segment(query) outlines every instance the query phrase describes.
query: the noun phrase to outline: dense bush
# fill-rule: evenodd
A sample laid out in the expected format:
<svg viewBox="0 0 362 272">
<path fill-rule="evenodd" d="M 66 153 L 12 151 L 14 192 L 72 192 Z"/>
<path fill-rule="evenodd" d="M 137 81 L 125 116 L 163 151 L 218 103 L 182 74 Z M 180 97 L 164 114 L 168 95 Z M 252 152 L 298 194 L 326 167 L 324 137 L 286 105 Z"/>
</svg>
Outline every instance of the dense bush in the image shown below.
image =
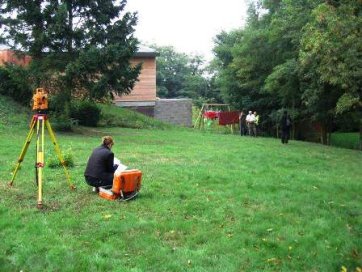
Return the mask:
<svg viewBox="0 0 362 272">
<path fill-rule="evenodd" d="M 101 110 L 95 103 L 88 100 L 83 100 L 85 101 L 73 101 L 71 107 L 71 112 L 70 116 L 75 119 L 78 120 L 80 126 L 81 125 L 95 127 L 100 119 L 101 115 Z"/>
<path fill-rule="evenodd" d="M 24 105 L 28 105 L 32 97 L 32 90 L 30 85 L 28 81 L 28 71 L 20 66 L 12 65 L 8 65 L 0 67 L 0 94 L 10 97 L 16 101 Z"/>
<path fill-rule="evenodd" d="M 62 132 L 72 131 L 72 126 L 73 124 L 71 119 L 65 114 L 57 114 L 56 112 L 56 114 L 52 116 L 51 120 L 52 128 L 56 131 L 64 131 Z"/>
<path fill-rule="evenodd" d="M 63 155 L 63 159 L 66 167 L 74 167 L 74 158 L 73 153 L 71 149 L 67 149 L 62 155 Z M 53 155 L 48 158 L 47 162 L 47 166 L 51 168 L 63 167 L 58 158 L 58 157 L 53 154 Z"/>
</svg>

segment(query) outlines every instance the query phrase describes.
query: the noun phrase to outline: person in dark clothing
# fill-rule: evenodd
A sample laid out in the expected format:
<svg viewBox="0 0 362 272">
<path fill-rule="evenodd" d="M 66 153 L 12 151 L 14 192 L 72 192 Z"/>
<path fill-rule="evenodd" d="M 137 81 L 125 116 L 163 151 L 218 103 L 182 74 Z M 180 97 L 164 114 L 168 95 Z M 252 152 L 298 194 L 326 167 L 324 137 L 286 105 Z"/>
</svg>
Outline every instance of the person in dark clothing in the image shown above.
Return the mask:
<svg viewBox="0 0 362 272">
<path fill-rule="evenodd" d="M 91 155 L 88 160 L 86 168 L 84 174 L 86 183 L 91 186 L 98 188 L 98 187 L 102 187 L 111 186 L 113 182 L 114 173 L 117 168 L 117 165 L 114 165 L 114 153 L 110 150 L 114 144 L 113 140 L 111 136 L 106 136 L 102 138 L 102 145 L 94 149 Z"/>
<path fill-rule="evenodd" d="M 244 112 L 245 111 L 241 111 L 239 117 L 240 134 L 242 136 L 244 136 L 246 133 L 246 116 Z"/>
<path fill-rule="evenodd" d="M 281 131 L 282 129 L 281 137 L 281 141 L 283 144 L 287 144 L 289 139 L 290 134 L 290 130 L 292 123 L 291 119 L 287 112 L 288 111 L 284 111 L 283 115 L 280 121 Z"/>
</svg>

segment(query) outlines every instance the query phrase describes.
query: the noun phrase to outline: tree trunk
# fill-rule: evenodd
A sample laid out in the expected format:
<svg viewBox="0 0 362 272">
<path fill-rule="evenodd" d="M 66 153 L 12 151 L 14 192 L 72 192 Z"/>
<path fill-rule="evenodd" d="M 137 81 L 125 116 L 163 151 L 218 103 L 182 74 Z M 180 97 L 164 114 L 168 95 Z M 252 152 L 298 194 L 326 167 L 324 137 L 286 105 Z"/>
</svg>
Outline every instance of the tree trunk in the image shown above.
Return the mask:
<svg viewBox="0 0 362 272">
<path fill-rule="evenodd" d="M 328 144 L 327 125 L 325 123 L 321 123 L 321 142 L 323 145 L 327 145 Z"/>
<path fill-rule="evenodd" d="M 73 36 L 73 5 L 72 0 L 68 0 L 67 2 L 68 20 L 68 34 L 67 47 L 68 53 L 71 57 L 72 54 L 72 50 Z"/>
<path fill-rule="evenodd" d="M 362 118 L 360 118 L 360 122 L 358 123 L 360 123 L 359 128 L 359 150 L 361 150 L 362 152 Z"/>
</svg>

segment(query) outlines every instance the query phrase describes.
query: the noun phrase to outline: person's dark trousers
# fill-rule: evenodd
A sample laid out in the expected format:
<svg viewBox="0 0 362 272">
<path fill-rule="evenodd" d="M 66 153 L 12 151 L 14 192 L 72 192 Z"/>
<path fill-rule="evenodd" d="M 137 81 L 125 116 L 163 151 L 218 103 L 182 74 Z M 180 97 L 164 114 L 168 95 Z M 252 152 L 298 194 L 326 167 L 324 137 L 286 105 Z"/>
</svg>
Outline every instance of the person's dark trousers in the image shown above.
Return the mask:
<svg viewBox="0 0 362 272">
<path fill-rule="evenodd" d="M 281 141 L 284 145 L 284 143 L 287 144 L 289 139 L 289 129 L 284 129 L 283 128 L 281 137 Z"/>
<path fill-rule="evenodd" d="M 245 131 L 246 129 L 244 125 L 242 124 L 240 124 L 240 135 L 243 136 L 245 135 Z"/>
<path fill-rule="evenodd" d="M 101 187 L 112 186 L 113 184 L 114 173 L 105 173 L 100 179 L 88 176 L 85 176 L 85 180 L 88 185 L 95 187 Z"/>
</svg>

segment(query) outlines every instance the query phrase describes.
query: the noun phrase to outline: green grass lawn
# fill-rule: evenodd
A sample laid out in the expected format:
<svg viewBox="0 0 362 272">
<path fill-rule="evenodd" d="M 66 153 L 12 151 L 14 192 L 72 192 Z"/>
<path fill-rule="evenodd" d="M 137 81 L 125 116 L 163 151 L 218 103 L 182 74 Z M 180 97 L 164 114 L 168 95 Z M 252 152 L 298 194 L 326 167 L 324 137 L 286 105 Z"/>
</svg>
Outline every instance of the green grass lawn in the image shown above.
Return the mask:
<svg viewBox="0 0 362 272">
<path fill-rule="evenodd" d="M 354 149 L 358 149 L 359 145 L 359 134 L 358 132 L 352 133 L 337 133 L 337 132 L 331 134 L 331 145 L 334 146 L 345 148 Z"/>
<path fill-rule="evenodd" d="M 362 266 L 362 203 L 362 152 L 302 142 L 292 141 L 287 145 L 282 145 L 278 139 L 241 137 L 234 135 L 215 134 L 185 129 L 168 129 L 156 130 L 117 128 L 79 128 L 73 133 L 57 133 L 57 138 L 62 150 L 73 153 L 75 167 L 70 169 L 72 180 L 77 186 L 76 191 L 70 191 L 62 169 L 45 168 L 44 179 L 44 207 L 41 211 L 36 208 L 36 186 L 34 182 L 35 139 L 30 147 L 13 186 L 9 188 L 7 184 L 11 177 L 11 170 L 21 150 L 27 132 L 26 123 L 15 126 L 1 125 L 0 133 L 0 271 L 340 271 L 344 265 L 351 272 Z M 99 198 L 83 181 L 83 173 L 90 151 L 100 143 L 100 137 L 108 134 L 114 136 L 116 143 L 113 150 L 123 163 L 143 171 L 143 182 L 140 195 L 136 200 L 122 203 L 109 201 Z M 46 158 L 54 157 L 54 150 L 46 134 Z"/>
</svg>

